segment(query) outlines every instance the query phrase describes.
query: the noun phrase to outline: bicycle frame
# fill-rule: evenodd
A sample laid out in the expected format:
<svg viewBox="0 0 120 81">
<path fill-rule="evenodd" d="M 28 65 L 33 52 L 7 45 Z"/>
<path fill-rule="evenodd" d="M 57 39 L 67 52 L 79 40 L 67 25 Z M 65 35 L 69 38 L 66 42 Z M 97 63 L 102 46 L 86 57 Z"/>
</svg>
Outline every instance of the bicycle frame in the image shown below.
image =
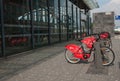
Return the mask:
<svg viewBox="0 0 120 81">
<path fill-rule="evenodd" d="M 64 47 L 71 52 L 74 56 L 76 58 L 78 58 L 82 60 L 86 60 L 86 59 L 90 58 L 90 53 L 85 53 L 84 49 L 81 44 L 81 46 L 79 46 L 75 44 L 69 44 Z M 93 47 L 94 42 L 96 42 L 96 38 L 93 36 L 89 36 L 91 37 L 87 37 L 81 40 L 80 42 L 84 43 L 90 50 L 90 52 Z"/>
</svg>

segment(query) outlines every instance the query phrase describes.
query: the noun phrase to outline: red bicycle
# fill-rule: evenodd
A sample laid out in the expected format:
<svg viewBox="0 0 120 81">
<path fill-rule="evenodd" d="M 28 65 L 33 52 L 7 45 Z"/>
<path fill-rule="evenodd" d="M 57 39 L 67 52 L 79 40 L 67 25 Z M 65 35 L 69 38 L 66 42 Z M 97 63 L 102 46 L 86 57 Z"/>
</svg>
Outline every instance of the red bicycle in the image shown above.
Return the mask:
<svg viewBox="0 0 120 81">
<path fill-rule="evenodd" d="M 83 60 L 84 61 L 88 59 L 92 56 L 93 53 L 94 55 L 94 51 L 95 49 L 93 45 L 96 41 L 100 39 L 100 36 L 98 35 L 92 35 L 87 37 L 86 37 L 81 40 L 80 41 L 80 45 L 73 44 L 69 44 L 65 46 L 66 50 L 65 52 L 65 56 L 66 60 L 70 63 L 77 63 L 81 61 L 79 60 Z M 108 47 L 104 46 L 101 46 L 100 49 L 102 57 L 101 56 L 102 61 L 102 65 L 107 66 L 105 65 L 109 65 L 113 63 L 115 58 L 115 55 L 112 49 Z"/>
</svg>

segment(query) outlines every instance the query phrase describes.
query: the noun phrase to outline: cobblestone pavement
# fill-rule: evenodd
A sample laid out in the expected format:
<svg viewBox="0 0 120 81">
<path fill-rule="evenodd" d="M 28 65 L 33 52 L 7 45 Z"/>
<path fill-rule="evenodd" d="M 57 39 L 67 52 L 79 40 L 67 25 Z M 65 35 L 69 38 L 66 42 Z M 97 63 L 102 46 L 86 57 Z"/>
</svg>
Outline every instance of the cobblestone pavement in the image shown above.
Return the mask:
<svg viewBox="0 0 120 81">
<path fill-rule="evenodd" d="M 114 64 L 110 66 L 105 67 L 102 71 L 106 71 L 104 74 L 104 72 L 100 74 L 98 73 L 91 72 L 89 73 L 88 71 L 91 67 L 92 69 L 92 63 L 83 63 L 83 62 L 76 64 L 71 64 L 67 62 L 66 61 L 64 57 L 64 45 L 65 47 L 66 43 L 57 44 L 52 46 L 45 47 L 37 50 L 32 51 L 30 54 L 25 54 L 9 58 L 0 62 L 0 81 L 120 81 L 120 54 L 119 56 L 120 50 L 120 39 L 116 39 L 112 38 L 113 47 L 114 53 L 115 51 L 116 58 Z M 73 42 L 75 41 L 70 41 Z M 66 42 L 69 43 L 71 42 Z M 95 68 L 94 70 L 96 70 Z"/>
</svg>

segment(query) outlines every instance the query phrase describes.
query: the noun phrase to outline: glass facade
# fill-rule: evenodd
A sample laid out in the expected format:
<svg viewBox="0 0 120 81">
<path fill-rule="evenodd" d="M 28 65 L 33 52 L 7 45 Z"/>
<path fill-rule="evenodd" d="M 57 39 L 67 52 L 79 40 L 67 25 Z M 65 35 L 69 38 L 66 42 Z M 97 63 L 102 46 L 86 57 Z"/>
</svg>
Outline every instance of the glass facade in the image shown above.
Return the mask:
<svg viewBox="0 0 120 81">
<path fill-rule="evenodd" d="M 5 51 L 7 55 L 13 53 L 20 52 L 24 50 L 29 50 L 31 47 L 31 38 L 30 31 L 31 33 L 30 19 L 30 15 L 27 14 L 30 14 L 29 4 L 29 0 L 3 0 L 3 4 L 4 4 L 3 8 L 4 18 L 4 26 L 5 42 L 5 48 L 6 46 L 5 50 L 7 51 Z"/>
<path fill-rule="evenodd" d="M 85 27 L 85 21 L 81 21 L 80 16 L 81 13 L 79 8 L 71 2 L 68 0 L 2 0 L 3 2 L 3 7 L 1 4 L 0 10 L 1 11 L 3 12 L 2 16 L 0 11 L 0 14 L 0 58 L 3 52 L 4 52 L 6 56 L 29 50 L 40 47 L 44 45 L 48 45 L 54 43 L 62 41 L 67 41 L 67 39 L 71 40 L 75 38 L 79 38 L 80 37 L 80 33 L 86 30 Z M 3 18 L 3 25 L 1 25 L 1 19 L 2 21 L 1 15 Z M 5 41 L 4 41 L 2 45 L 2 36 Z M 2 26 L 4 29 L 4 31 L 1 30 Z M 2 48 L 3 46 L 3 49 L 1 49 Z"/>
</svg>

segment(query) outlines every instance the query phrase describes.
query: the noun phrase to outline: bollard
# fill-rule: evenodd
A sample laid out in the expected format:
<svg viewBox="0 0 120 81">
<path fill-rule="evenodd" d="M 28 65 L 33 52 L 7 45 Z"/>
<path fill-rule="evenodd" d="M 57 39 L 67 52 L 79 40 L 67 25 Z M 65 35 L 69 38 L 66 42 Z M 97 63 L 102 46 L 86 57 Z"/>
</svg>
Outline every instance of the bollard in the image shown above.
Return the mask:
<svg viewBox="0 0 120 81">
<path fill-rule="evenodd" d="M 106 74 L 107 76 L 108 72 L 108 68 L 103 66 L 102 63 L 102 57 L 101 53 L 100 46 L 103 46 L 103 41 L 99 41 L 95 43 L 94 44 L 94 49 L 95 47 L 94 56 L 94 63 L 91 63 L 90 67 L 88 69 L 87 73 L 90 74 Z"/>
<path fill-rule="evenodd" d="M 94 45 L 95 49 L 95 54 L 94 58 L 95 62 L 94 60 L 94 65 L 96 69 L 100 69 L 104 66 L 102 66 L 102 61 L 101 57 L 102 57 L 100 49 L 100 43 L 102 43 L 98 41 L 98 43 L 97 41 Z"/>
</svg>

